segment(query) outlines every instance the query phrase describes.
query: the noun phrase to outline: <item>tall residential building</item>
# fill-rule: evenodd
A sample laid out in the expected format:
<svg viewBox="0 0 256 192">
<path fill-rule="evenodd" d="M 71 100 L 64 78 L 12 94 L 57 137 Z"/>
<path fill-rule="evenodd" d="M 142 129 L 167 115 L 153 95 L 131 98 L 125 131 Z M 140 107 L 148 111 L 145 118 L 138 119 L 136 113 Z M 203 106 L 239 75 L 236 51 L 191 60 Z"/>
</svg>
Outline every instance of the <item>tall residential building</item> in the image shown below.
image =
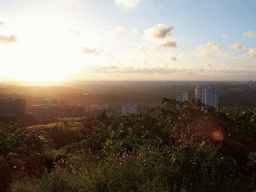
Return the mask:
<svg viewBox="0 0 256 192">
<path fill-rule="evenodd" d="M 213 86 L 204 87 L 200 87 L 200 86 L 196 88 L 195 89 L 195 99 L 201 99 L 203 103 L 207 105 L 212 106 L 218 110 L 218 89 Z"/>
<path fill-rule="evenodd" d="M 252 80 L 248 82 L 249 89 L 252 89 L 253 88 L 253 84 Z"/>
<path fill-rule="evenodd" d="M 4 99 L 0 99 L 0 116 L 20 116 L 25 115 L 25 100 L 23 99 L 17 99 L 8 98 Z"/>
<path fill-rule="evenodd" d="M 182 102 L 187 101 L 188 101 L 188 92 L 178 91 L 176 93 L 176 101 Z"/>
<path fill-rule="evenodd" d="M 137 105 L 125 104 L 127 105 L 122 106 L 122 115 L 135 114 L 137 113 Z"/>
</svg>

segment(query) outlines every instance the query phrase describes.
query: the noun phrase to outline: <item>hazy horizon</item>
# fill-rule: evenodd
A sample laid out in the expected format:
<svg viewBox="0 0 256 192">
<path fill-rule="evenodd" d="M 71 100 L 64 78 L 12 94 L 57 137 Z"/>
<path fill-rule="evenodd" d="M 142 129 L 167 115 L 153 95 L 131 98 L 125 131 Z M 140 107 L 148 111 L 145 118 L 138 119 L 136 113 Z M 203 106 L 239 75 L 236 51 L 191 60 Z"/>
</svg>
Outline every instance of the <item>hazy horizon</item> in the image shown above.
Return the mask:
<svg viewBox="0 0 256 192">
<path fill-rule="evenodd" d="M 108 1 L 96 0 L 13 0 L 2 0 L 0 8 L 0 49 L 1 53 L 0 62 L 1 67 L 0 82 L 14 82 L 32 85 L 51 85 L 65 83 L 71 83 L 75 81 L 240 81 L 256 80 L 256 28 L 256 1 L 250 0 L 245 2 L 226 0 L 205 1 L 191 0 L 158 0 L 154 1 L 148 0 L 112 0 Z"/>
</svg>

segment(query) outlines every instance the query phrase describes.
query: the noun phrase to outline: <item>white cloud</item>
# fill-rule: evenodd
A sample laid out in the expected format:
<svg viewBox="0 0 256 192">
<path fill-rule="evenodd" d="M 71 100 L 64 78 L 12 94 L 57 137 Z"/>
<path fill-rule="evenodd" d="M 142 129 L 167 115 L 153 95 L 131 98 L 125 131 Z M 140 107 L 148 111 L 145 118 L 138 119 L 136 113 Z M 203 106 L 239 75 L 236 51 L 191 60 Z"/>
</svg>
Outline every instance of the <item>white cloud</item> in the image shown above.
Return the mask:
<svg viewBox="0 0 256 192">
<path fill-rule="evenodd" d="M 201 58 L 203 57 L 206 57 L 210 55 L 212 55 L 210 51 L 201 51 L 196 55 Z"/>
<path fill-rule="evenodd" d="M 171 56 L 170 59 L 172 61 L 177 61 L 178 60 L 177 57 L 173 56 Z"/>
<path fill-rule="evenodd" d="M 9 36 L 11 37 L 0 35 L 0 43 L 5 44 L 13 43 L 14 42 L 18 41 L 17 37 L 14 35 Z"/>
<path fill-rule="evenodd" d="M 256 48 L 250 48 L 248 52 L 248 53 L 243 56 L 244 57 L 248 59 L 250 59 L 256 56 Z"/>
<path fill-rule="evenodd" d="M 136 49 L 130 50 L 134 52 L 146 53 L 152 51 L 154 51 L 148 47 L 149 46 L 143 45 L 141 46 Z"/>
<path fill-rule="evenodd" d="M 209 64 L 205 64 L 202 69 L 205 71 L 212 71 L 213 67 Z"/>
<path fill-rule="evenodd" d="M 168 41 L 164 43 L 158 45 L 159 49 L 166 50 L 172 48 L 176 48 L 177 46 L 177 44 L 173 41 Z"/>
<path fill-rule="evenodd" d="M 134 7 L 140 2 L 144 0 L 115 0 L 115 2 L 117 5 L 124 6 L 128 8 Z"/>
<path fill-rule="evenodd" d="M 114 32 L 110 31 L 105 31 L 107 32 L 100 33 L 100 41 L 103 41 L 101 42 L 109 40 L 114 39 L 116 38 L 116 34 Z"/>
<path fill-rule="evenodd" d="M 168 27 L 168 28 L 166 27 L 162 24 L 158 24 L 158 26 L 157 27 L 153 27 L 145 30 L 145 34 L 147 39 L 154 41 L 167 41 L 165 40 L 171 38 L 171 37 L 173 33 L 173 27 Z"/>
<path fill-rule="evenodd" d="M 256 36 L 256 34 L 251 31 L 249 31 L 245 33 L 242 35 L 245 37 L 252 37 Z"/>
<path fill-rule="evenodd" d="M 145 30 L 145 36 L 148 40 L 158 42 L 158 45 L 159 49 L 166 50 L 172 48 L 176 48 L 177 46 L 176 42 L 172 39 L 173 31 L 173 27 L 166 27 L 162 24 L 158 24 L 158 26 L 156 27 L 149 28 Z"/>
<path fill-rule="evenodd" d="M 201 45 L 201 46 L 196 49 L 198 50 L 220 50 L 221 48 L 219 44 L 217 43 L 211 42 L 206 45 Z"/>
<path fill-rule="evenodd" d="M 118 32 L 120 32 L 126 30 L 126 28 L 122 26 L 120 26 L 115 30 Z"/>
<path fill-rule="evenodd" d="M 136 34 L 140 34 L 139 33 L 137 28 L 133 26 L 132 29 L 132 33 Z"/>
<path fill-rule="evenodd" d="M 84 47 L 80 48 L 82 49 L 82 53 L 87 54 L 92 54 L 99 55 L 100 53 L 100 51 L 95 48 Z"/>
<path fill-rule="evenodd" d="M 210 51 L 215 50 L 220 50 L 221 48 L 219 44 L 217 43 L 211 42 L 205 45 L 202 45 L 198 47 L 196 48 L 198 49 L 196 49 L 198 53 L 196 55 L 197 57 L 204 58 L 210 56 L 208 55 L 212 55 L 212 52 Z"/>
<path fill-rule="evenodd" d="M 222 34 L 222 37 L 227 37 L 227 34 Z"/>
<path fill-rule="evenodd" d="M 78 30 L 74 29 L 68 29 L 68 32 L 72 34 L 74 34 L 78 36 L 81 34 Z"/>
<path fill-rule="evenodd" d="M 229 47 L 235 50 L 246 50 L 246 47 L 242 46 L 244 45 L 238 44 L 234 44 L 231 46 Z"/>
<path fill-rule="evenodd" d="M 187 70 L 185 69 L 181 70 L 173 68 L 164 67 L 146 68 L 138 68 L 131 66 L 121 68 L 117 66 L 107 66 L 109 67 L 103 66 L 96 66 L 92 68 L 93 72 L 98 73 L 113 73 L 130 74 L 170 74 L 178 72 L 186 72 Z"/>
<path fill-rule="evenodd" d="M 221 57 L 227 57 L 229 55 L 226 53 L 218 53 L 217 56 L 219 57 L 223 56 Z"/>
</svg>

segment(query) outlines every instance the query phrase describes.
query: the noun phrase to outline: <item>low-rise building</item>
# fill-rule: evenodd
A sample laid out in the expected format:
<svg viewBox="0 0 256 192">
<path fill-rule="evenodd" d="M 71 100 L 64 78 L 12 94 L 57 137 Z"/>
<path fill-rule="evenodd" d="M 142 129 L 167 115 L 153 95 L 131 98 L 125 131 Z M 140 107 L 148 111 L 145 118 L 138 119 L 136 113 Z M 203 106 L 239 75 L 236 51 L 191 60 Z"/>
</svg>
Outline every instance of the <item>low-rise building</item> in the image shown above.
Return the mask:
<svg viewBox="0 0 256 192">
<path fill-rule="evenodd" d="M 137 113 L 137 105 L 135 104 L 136 105 L 127 104 L 123 106 L 122 107 L 122 115 L 135 114 Z"/>
<path fill-rule="evenodd" d="M 25 115 L 25 100 L 23 99 L 19 99 L 8 98 L 4 99 L 0 99 L 0 116 L 21 116 Z"/>
</svg>

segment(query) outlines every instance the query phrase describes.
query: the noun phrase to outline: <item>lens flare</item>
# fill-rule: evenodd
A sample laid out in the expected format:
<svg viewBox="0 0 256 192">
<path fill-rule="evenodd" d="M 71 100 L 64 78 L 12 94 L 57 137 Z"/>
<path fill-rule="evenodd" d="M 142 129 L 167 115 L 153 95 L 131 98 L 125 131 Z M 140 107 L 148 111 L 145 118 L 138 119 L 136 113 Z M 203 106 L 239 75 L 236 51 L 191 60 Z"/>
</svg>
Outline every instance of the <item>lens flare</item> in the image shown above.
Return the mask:
<svg viewBox="0 0 256 192">
<path fill-rule="evenodd" d="M 213 138 L 218 141 L 222 141 L 224 138 L 223 132 L 220 130 L 216 130 L 213 134 Z"/>
</svg>

